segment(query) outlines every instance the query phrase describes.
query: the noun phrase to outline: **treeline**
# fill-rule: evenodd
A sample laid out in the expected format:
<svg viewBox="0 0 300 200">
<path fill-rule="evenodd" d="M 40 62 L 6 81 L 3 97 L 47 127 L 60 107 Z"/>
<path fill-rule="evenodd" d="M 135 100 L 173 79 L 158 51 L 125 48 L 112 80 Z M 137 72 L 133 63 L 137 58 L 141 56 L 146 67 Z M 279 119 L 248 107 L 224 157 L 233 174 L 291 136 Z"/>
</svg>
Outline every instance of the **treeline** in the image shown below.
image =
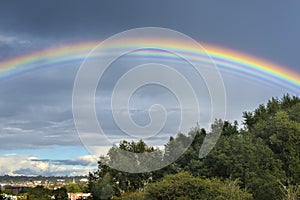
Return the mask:
<svg viewBox="0 0 300 200">
<path fill-rule="evenodd" d="M 300 198 L 300 97 L 286 95 L 281 99 L 273 98 L 265 105 L 260 105 L 255 111 L 243 113 L 244 120 L 243 124 L 244 128 L 239 128 L 238 122 L 232 122 L 216 120 L 209 132 L 198 127 L 193 128 L 188 135 L 178 134 L 176 138 L 171 137 L 164 150 L 156 149 L 147 145 L 142 141 L 134 142 L 122 141 L 118 146 L 112 147 L 106 157 L 101 157 L 98 163 L 98 170 L 89 174 L 89 189 L 95 200 L 102 199 L 218 199 L 256 199 L 260 200 L 281 199 L 295 200 Z M 125 159 L 118 154 L 119 150 L 123 150 L 136 153 L 151 152 L 161 156 L 161 163 L 170 158 L 170 152 L 175 152 L 183 148 L 191 143 L 184 153 L 173 163 L 157 171 L 142 173 L 131 173 L 119 171 L 107 166 L 113 166 L 114 162 L 126 165 L 130 163 L 134 166 L 139 165 L 146 160 L 142 157 L 135 157 L 135 161 Z M 220 138 L 211 152 L 203 158 L 199 159 L 199 152 L 202 145 L 205 138 L 213 136 L 217 131 L 221 132 Z"/>
<path fill-rule="evenodd" d="M 47 181 L 56 182 L 59 178 L 60 180 L 62 179 L 66 181 L 64 182 L 71 182 L 73 179 L 78 180 L 85 178 L 87 178 L 87 176 L 17 176 L 3 175 L 5 176 L 0 176 L 0 182 L 5 183 L 17 183 L 21 182 L 23 183 L 29 181 Z"/>
<path fill-rule="evenodd" d="M 18 194 L 14 193 L 11 189 L 9 189 L 2 191 L 0 189 L 0 200 L 7 200 L 2 193 L 8 195 L 14 195 L 19 197 L 16 199 L 25 200 L 48 200 L 52 199 L 59 200 L 67 200 L 68 198 L 68 193 L 88 193 L 88 187 L 86 183 L 75 183 L 69 182 L 66 186 L 54 188 L 55 189 L 50 189 L 40 185 L 32 188 L 27 188 L 23 190 Z"/>
<path fill-rule="evenodd" d="M 67 200 L 68 198 L 67 192 L 66 188 L 60 188 L 53 190 L 48 189 L 43 187 L 44 186 L 38 186 L 34 188 L 32 188 L 30 189 L 27 194 L 25 194 L 27 200 L 47 200 L 52 199 L 63 200 Z"/>
</svg>

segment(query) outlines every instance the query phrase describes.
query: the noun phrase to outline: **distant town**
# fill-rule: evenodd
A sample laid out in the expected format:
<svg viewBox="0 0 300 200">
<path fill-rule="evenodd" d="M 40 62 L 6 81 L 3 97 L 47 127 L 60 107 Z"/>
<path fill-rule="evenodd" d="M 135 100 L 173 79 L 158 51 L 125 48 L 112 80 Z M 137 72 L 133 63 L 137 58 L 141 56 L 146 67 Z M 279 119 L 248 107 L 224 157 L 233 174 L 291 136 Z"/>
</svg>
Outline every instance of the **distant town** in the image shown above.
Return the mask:
<svg viewBox="0 0 300 200">
<path fill-rule="evenodd" d="M 22 200 L 28 199 L 28 192 L 33 188 L 41 188 L 46 189 L 49 191 L 57 191 L 63 188 L 68 194 L 68 198 L 71 200 L 84 199 L 88 199 L 91 193 L 86 193 L 88 178 L 87 176 L 73 176 L 75 177 L 67 176 L 15 176 L 3 175 L 5 176 L 0 176 L 0 180 L 1 192 L 4 199 L 11 200 Z M 56 199 L 54 195 L 52 199 Z"/>
</svg>

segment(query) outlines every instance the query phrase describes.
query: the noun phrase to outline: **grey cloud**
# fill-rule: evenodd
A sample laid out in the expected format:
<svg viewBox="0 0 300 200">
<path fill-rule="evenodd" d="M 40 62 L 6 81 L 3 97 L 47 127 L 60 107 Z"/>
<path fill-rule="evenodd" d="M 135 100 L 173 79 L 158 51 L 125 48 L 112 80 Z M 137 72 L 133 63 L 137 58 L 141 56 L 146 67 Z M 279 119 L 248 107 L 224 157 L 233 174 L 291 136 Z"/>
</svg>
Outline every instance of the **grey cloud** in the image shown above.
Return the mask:
<svg viewBox="0 0 300 200">
<path fill-rule="evenodd" d="M 49 147 L 53 145 L 71 146 L 75 146 L 82 145 L 77 134 L 72 120 L 68 120 L 58 123 L 53 124 L 53 122 L 49 123 L 42 121 L 40 123 L 31 121 L 27 123 L 18 124 L 14 126 L 5 126 L 8 120 L 0 120 L 3 122 L 0 126 L 0 132 L 1 144 L 0 149 L 10 150 L 17 149 L 35 149 Z"/>
<path fill-rule="evenodd" d="M 56 165 L 72 165 L 89 166 L 94 166 L 95 164 L 96 163 L 86 160 L 79 159 L 75 160 L 58 160 L 42 159 L 32 159 L 29 161 L 38 162 L 45 162 L 52 163 Z"/>
<path fill-rule="evenodd" d="M 73 175 L 87 175 L 88 171 L 89 170 L 83 169 L 74 169 L 76 168 L 68 169 L 69 168 L 63 169 L 58 169 L 54 170 L 49 168 L 49 170 L 45 170 L 26 168 L 21 168 L 19 169 L 12 172 L 12 173 L 16 175 L 34 176 L 38 175 L 45 176 L 64 176 L 67 174 L 72 176 Z"/>
<path fill-rule="evenodd" d="M 168 0 L 163 2 L 159 1 L 151 1 L 143 2 L 136 0 L 128 2 L 126 1 L 115 2 L 109 1 L 93 1 L 83 2 L 78 0 L 74 1 L 58 1 L 42 2 L 33 0 L 24 2 L 10 1 L 1 3 L 0 12 L 0 26 L 10 35 L 17 33 L 28 37 L 56 41 L 55 43 L 62 43 L 62 41 L 73 41 L 91 39 L 95 38 L 102 39 L 107 37 L 112 34 L 132 28 L 148 26 L 154 26 L 170 28 L 183 32 L 198 40 L 217 43 L 232 47 L 238 49 L 244 49 L 255 54 L 282 62 L 296 69 L 299 59 L 297 55 L 297 39 L 300 34 L 300 28 L 297 22 L 299 15 L 298 9 L 299 3 L 296 1 L 292 3 L 274 2 L 270 0 L 262 2 L 249 2 L 241 4 L 240 2 L 190 1 L 187 3 L 179 0 L 175 1 Z M 287 55 L 281 52 L 289 52 Z M 280 15 L 280 13 L 289 13 L 285 14 Z"/>
<path fill-rule="evenodd" d="M 14 174 L 27 175 L 28 175 L 31 176 L 29 175 L 39 174 L 39 172 L 37 170 L 28 168 L 23 168 L 13 171 Z"/>
</svg>

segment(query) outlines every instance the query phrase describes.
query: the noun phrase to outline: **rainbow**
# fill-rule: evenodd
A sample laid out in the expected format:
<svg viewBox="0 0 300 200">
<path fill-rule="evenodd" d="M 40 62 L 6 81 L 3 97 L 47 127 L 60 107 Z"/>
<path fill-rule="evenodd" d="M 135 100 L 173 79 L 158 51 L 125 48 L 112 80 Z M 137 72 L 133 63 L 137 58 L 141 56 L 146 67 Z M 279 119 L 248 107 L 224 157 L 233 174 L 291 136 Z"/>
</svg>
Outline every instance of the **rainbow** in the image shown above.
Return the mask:
<svg viewBox="0 0 300 200">
<path fill-rule="evenodd" d="M 226 48 L 209 44 L 204 44 L 203 46 L 206 52 L 213 60 L 218 68 L 229 71 L 250 76 L 278 85 L 282 86 L 291 91 L 299 93 L 300 89 L 300 74 L 285 67 L 264 60 L 259 58 Z M 91 41 L 89 42 L 84 42 L 59 46 L 28 54 L 0 62 L 0 80 L 9 78 L 38 69 L 51 66 L 59 66 L 65 63 L 80 63 L 86 58 L 89 53 L 100 41 Z M 211 62 L 207 59 L 207 55 L 203 55 L 203 52 L 180 43 L 180 42 L 172 44 L 161 41 L 153 41 L 149 40 L 149 44 L 155 43 L 164 50 L 167 44 L 168 49 L 174 49 L 179 50 L 194 59 L 201 59 L 206 62 Z M 151 56 L 160 57 L 166 59 L 174 59 L 171 55 L 161 51 L 149 50 L 146 55 Z M 119 46 L 110 47 L 112 51 Z M 140 53 L 139 56 L 145 56 L 145 53 Z M 127 45 L 131 45 L 129 41 Z"/>
</svg>

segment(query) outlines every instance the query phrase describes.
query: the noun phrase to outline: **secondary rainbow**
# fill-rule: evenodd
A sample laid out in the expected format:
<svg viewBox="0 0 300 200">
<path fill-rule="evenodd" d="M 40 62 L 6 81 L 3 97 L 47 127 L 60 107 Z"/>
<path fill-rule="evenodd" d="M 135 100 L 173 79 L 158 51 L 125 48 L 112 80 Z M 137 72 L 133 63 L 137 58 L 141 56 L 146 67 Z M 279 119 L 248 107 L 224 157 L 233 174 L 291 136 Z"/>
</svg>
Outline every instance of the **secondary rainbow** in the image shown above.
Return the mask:
<svg viewBox="0 0 300 200">
<path fill-rule="evenodd" d="M 204 44 L 205 51 L 212 59 L 219 68 L 225 70 L 237 73 L 241 73 L 286 87 L 287 88 L 298 93 L 300 90 L 300 74 L 297 72 L 289 70 L 287 67 L 281 66 L 250 55 L 215 45 L 209 44 Z M 0 80 L 13 77 L 30 71 L 45 67 L 54 66 L 59 66 L 64 63 L 78 63 L 78 65 L 85 59 L 88 54 L 100 41 L 90 41 L 88 42 L 83 42 L 75 44 L 69 44 L 61 46 L 58 46 L 31 53 L 21 56 L 0 62 Z M 145 46 L 150 45 L 154 43 L 163 50 L 166 46 L 169 49 L 176 49 L 195 59 L 205 59 L 208 63 L 207 55 L 204 55 L 202 50 L 192 48 L 179 42 L 168 43 L 164 41 L 153 41 L 149 39 Z M 147 55 L 157 56 L 166 59 L 171 59 L 170 54 L 165 54 L 160 51 L 150 50 Z M 113 50 L 119 47 L 117 45 L 110 47 Z M 132 41 L 128 41 L 128 46 L 132 45 Z M 141 52 L 140 56 L 143 56 Z"/>
</svg>

